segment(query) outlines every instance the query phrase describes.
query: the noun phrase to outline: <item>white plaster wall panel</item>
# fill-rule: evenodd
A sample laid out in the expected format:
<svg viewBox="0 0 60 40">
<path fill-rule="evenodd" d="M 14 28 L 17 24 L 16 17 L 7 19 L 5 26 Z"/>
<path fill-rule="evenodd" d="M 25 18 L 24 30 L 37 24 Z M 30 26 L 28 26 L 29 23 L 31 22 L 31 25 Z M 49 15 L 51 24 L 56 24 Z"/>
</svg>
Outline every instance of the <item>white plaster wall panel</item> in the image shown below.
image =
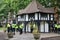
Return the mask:
<svg viewBox="0 0 60 40">
<path fill-rule="evenodd" d="M 49 19 L 49 13 L 48 15 L 48 21 Z"/>
<path fill-rule="evenodd" d="M 49 32 L 49 29 L 48 24 L 49 23 L 45 22 L 45 32 Z"/>
<path fill-rule="evenodd" d="M 41 14 L 39 12 L 39 19 L 40 21 Z"/>
<path fill-rule="evenodd" d="M 35 20 L 38 20 L 38 15 L 39 14 L 35 13 Z"/>
<path fill-rule="evenodd" d="M 44 32 L 44 23 L 42 21 L 40 24 L 40 32 Z"/>
<path fill-rule="evenodd" d="M 26 21 L 28 21 L 28 15 L 26 15 Z"/>
</svg>

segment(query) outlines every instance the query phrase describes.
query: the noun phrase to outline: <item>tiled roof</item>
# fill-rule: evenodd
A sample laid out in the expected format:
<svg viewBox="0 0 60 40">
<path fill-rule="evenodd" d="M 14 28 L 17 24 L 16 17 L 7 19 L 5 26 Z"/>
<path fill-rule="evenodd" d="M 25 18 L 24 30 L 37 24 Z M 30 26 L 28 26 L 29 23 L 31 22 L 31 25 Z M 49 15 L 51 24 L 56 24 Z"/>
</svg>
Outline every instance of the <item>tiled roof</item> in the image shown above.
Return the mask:
<svg viewBox="0 0 60 40">
<path fill-rule="evenodd" d="M 38 1 L 34 0 L 23 10 L 19 11 L 18 15 L 19 14 L 28 14 L 38 12 L 49 13 L 55 13 L 54 10 L 54 8 L 46 8 L 41 5 Z"/>
</svg>

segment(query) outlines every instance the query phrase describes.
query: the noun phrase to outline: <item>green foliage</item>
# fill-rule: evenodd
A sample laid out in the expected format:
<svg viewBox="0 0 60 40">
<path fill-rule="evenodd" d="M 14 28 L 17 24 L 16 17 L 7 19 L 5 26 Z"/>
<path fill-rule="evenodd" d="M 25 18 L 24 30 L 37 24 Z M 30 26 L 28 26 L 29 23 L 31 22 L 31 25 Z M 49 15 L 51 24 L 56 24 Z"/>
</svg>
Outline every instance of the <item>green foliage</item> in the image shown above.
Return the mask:
<svg viewBox="0 0 60 40">
<path fill-rule="evenodd" d="M 3 16 L 6 18 L 8 14 L 8 12 L 12 12 L 14 15 L 14 11 L 16 13 L 19 11 L 17 10 L 23 9 L 29 4 L 31 0 L 0 0 L 0 14 L 5 14 Z M 0 15 L 1 19 L 2 17 L 1 16 L 3 15 Z"/>
<path fill-rule="evenodd" d="M 15 15 L 18 11 L 18 10 L 26 8 L 26 6 L 33 0 L 0 0 L 0 14 L 5 14 L 3 16 L 6 18 L 8 14 L 8 12 L 12 12 L 14 14 L 15 11 Z M 43 6 L 48 7 L 52 7 L 56 6 L 60 7 L 60 0 L 38 0 Z M 0 16 L 2 19 L 1 15 Z"/>
<path fill-rule="evenodd" d="M 60 1 L 60 0 L 38 0 L 43 6 L 48 7 L 60 6 L 60 3 L 59 5 Z"/>
</svg>

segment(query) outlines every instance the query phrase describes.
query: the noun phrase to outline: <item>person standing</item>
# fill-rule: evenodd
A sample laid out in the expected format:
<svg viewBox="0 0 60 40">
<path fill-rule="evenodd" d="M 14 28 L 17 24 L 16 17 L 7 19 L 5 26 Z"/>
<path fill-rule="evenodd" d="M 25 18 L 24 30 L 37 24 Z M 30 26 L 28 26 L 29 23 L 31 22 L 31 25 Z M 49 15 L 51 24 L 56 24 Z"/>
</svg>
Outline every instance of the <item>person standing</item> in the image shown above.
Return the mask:
<svg viewBox="0 0 60 40">
<path fill-rule="evenodd" d="M 15 26 L 17 27 L 15 27 L 17 32 L 18 32 L 18 25 Z"/>
<path fill-rule="evenodd" d="M 23 23 L 19 25 L 19 30 L 21 35 L 23 32 L 24 24 Z"/>
<path fill-rule="evenodd" d="M 15 30 L 16 24 L 12 24 L 12 31 L 15 36 Z"/>
<path fill-rule="evenodd" d="M 8 34 L 10 31 L 10 24 L 8 22 L 7 27 Z"/>
<path fill-rule="evenodd" d="M 60 32 L 60 23 L 58 26 L 58 30 L 57 30 L 59 34 Z"/>
<path fill-rule="evenodd" d="M 31 34 L 33 31 L 33 23 L 31 21 L 30 26 Z"/>
<path fill-rule="evenodd" d="M 57 33 L 58 27 L 57 23 L 56 25 L 55 23 L 55 33 Z"/>
<path fill-rule="evenodd" d="M 54 22 L 52 22 L 51 25 L 52 32 L 54 32 Z"/>
</svg>

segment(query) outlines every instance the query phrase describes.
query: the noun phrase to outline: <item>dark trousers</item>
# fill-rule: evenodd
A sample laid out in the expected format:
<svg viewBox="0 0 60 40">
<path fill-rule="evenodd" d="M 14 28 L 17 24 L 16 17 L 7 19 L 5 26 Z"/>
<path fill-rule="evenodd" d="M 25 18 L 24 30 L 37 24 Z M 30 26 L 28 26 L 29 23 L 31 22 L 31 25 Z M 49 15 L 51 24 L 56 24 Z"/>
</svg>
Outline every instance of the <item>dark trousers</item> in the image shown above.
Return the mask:
<svg viewBox="0 0 60 40">
<path fill-rule="evenodd" d="M 19 30 L 17 27 L 16 29 L 17 33 Z"/>
<path fill-rule="evenodd" d="M 10 27 L 7 28 L 8 34 L 10 31 Z"/>
<path fill-rule="evenodd" d="M 58 28 L 58 32 L 60 32 L 60 28 Z"/>
<path fill-rule="evenodd" d="M 22 34 L 22 29 L 20 29 L 20 34 Z"/>
<path fill-rule="evenodd" d="M 57 33 L 57 29 L 58 30 L 55 26 L 55 33 Z"/>
<path fill-rule="evenodd" d="M 21 28 L 19 28 L 19 29 L 20 34 L 24 33 L 23 32 Z"/>
<path fill-rule="evenodd" d="M 15 32 L 15 28 L 12 28 L 12 32 Z"/>
<path fill-rule="evenodd" d="M 31 32 L 32 34 L 33 30 L 31 27 Z"/>
<path fill-rule="evenodd" d="M 54 32 L 54 28 L 52 28 L 52 32 Z"/>
</svg>

